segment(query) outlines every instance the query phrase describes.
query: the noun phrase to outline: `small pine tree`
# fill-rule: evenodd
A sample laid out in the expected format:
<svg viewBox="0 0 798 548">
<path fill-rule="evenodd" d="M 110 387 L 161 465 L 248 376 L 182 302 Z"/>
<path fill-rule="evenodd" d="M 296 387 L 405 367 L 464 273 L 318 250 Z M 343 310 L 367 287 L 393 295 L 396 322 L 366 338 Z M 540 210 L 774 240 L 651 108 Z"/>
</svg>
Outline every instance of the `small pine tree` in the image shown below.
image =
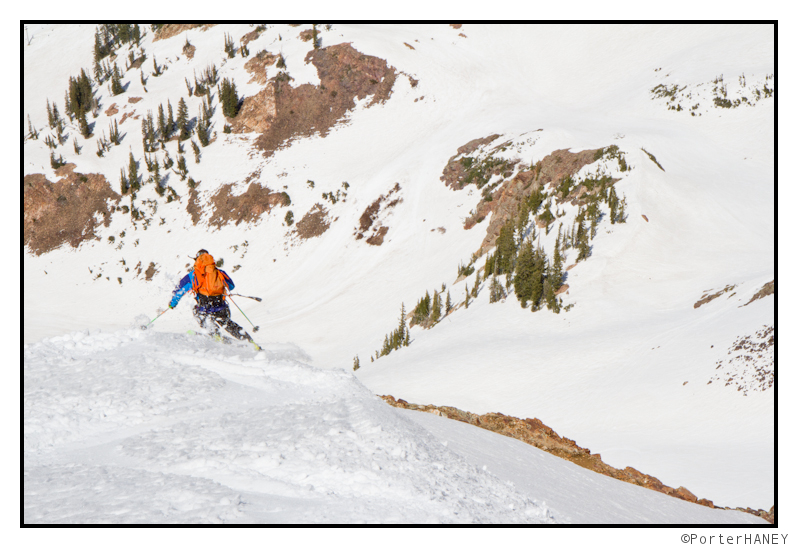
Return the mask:
<svg viewBox="0 0 798 548">
<path fill-rule="evenodd" d="M 120 144 L 120 136 L 118 127 L 118 123 L 115 119 L 113 123 L 109 129 L 109 139 L 113 144 L 118 145 Z"/>
<path fill-rule="evenodd" d="M 137 171 L 137 163 L 131 151 L 129 154 L 128 179 L 131 187 L 133 191 L 137 191 L 140 187 L 139 183 L 139 179 Z"/>
<path fill-rule="evenodd" d="M 561 245 L 559 236 L 558 235 L 554 250 L 552 267 L 549 273 L 548 278 L 554 292 L 556 292 L 562 285 L 563 269 L 562 256 L 559 250 Z"/>
<path fill-rule="evenodd" d="M 470 297 L 469 291 L 466 282 L 465 289 L 465 298 L 464 305 L 466 309 L 467 309 L 469 305 L 469 301 Z"/>
<path fill-rule="evenodd" d="M 432 304 L 432 308 L 430 314 L 430 322 L 434 324 L 438 322 L 441 318 L 441 310 L 442 306 L 441 299 L 439 294 L 436 289 L 434 293 Z"/>
<path fill-rule="evenodd" d="M 92 136 L 91 132 L 90 127 L 87 120 L 85 111 L 81 111 L 78 115 L 78 121 L 80 129 L 81 135 L 87 139 Z"/>
<path fill-rule="evenodd" d="M 73 138 L 73 146 L 74 150 L 77 155 L 80 155 L 81 151 L 81 147 L 79 147 L 78 143 L 76 138 Z"/>
<path fill-rule="evenodd" d="M 480 278 L 480 273 L 478 270 L 476 274 L 474 289 L 473 287 L 472 292 L 472 297 L 477 299 L 479 287 L 481 281 Z"/>
<path fill-rule="evenodd" d="M 505 298 L 506 294 L 504 288 L 501 283 L 498 279 L 496 275 L 493 275 L 491 282 L 490 291 L 490 297 L 489 302 L 494 303 L 499 301 Z"/>
<path fill-rule="evenodd" d="M 401 306 L 399 325 L 397 332 L 398 331 L 399 338 L 400 342 L 404 341 L 407 330 L 406 319 L 406 312 L 405 307 L 403 302 Z"/>
<path fill-rule="evenodd" d="M 229 58 L 235 58 L 235 47 L 234 42 L 232 36 L 225 32 L 224 39 L 225 41 L 224 46 L 224 50 L 227 54 Z"/>
<path fill-rule="evenodd" d="M 55 117 L 54 119 L 52 108 L 48 98 L 47 102 L 47 106 L 48 124 L 50 128 L 54 128 L 55 126 Z"/>
<path fill-rule="evenodd" d="M 166 125 L 166 118 L 164 112 L 163 105 L 159 103 L 158 114 L 158 132 L 160 136 L 160 140 L 163 141 L 166 139 L 167 132 Z"/>
<path fill-rule="evenodd" d="M 129 188 L 129 181 L 126 175 L 124 168 L 122 168 L 120 174 L 120 184 L 121 194 L 126 194 Z"/>
<path fill-rule="evenodd" d="M 191 142 L 193 151 L 195 156 L 195 163 L 199 164 L 200 162 L 200 149 L 196 142 L 193 139 Z"/>
<path fill-rule="evenodd" d="M 453 308 L 452 298 L 451 300 L 450 292 L 447 290 L 447 295 L 445 307 L 445 311 L 447 315 L 450 313 Z"/>
<path fill-rule="evenodd" d="M 188 139 L 190 132 L 187 106 L 185 101 L 182 97 L 179 103 L 176 123 L 179 134 L 178 138 L 181 141 Z"/>
<path fill-rule="evenodd" d="M 165 138 L 167 139 L 170 137 L 174 131 L 175 127 L 175 122 L 173 114 L 173 110 L 170 102 L 168 99 L 167 106 L 167 111 L 168 113 L 166 126 L 167 130 Z"/>
<path fill-rule="evenodd" d="M 234 81 L 224 78 L 220 86 L 219 95 L 224 115 L 229 118 L 234 118 L 238 111 L 238 105 L 239 99 Z"/>
<path fill-rule="evenodd" d="M 115 62 L 113 66 L 113 71 L 111 79 L 111 93 L 114 95 L 118 95 L 124 92 L 124 88 L 121 82 L 121 75 L 118 67 Z"/>
<path fill-rule="evenodd" d="M 536 280 L 534 280 L 535 256 L 535 252 L 530 241 L 525 241 L 521 246 L 516 265 L 514 280 L 514 287 L 516 296 L 523 308 L 526 308 L 528 302 L 534 298 Z"/>
<path fill-rule="evenodd" d="M 358 356 L 356 355 L 354 359 L 353 367 L 353 371 L 357 371 L 360 367 L 360 361 Z"/>
<path fill-rule="evenodd" d="M 27 116 L 28 120 L 28 136 L 30 139 L 37 140 L 39 135 L 38 132 L 32 124 L 31 120 L 29 115 Z"/>
<path fill-rule="evenodd" d="M 177 162 L 177 171 L 181 178 L 181 180 L 185 180 L 187 173 L 187 168 L 186 164 L 185 157 L 179 154 Z"/>
</svg>

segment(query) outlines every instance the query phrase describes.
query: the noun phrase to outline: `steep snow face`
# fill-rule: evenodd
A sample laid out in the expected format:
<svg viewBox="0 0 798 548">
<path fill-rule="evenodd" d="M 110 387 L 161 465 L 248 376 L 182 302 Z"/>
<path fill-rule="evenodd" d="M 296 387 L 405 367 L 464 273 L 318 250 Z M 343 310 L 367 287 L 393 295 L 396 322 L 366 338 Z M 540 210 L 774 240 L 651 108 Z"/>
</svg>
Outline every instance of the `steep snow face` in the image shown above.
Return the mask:
<svg viewBox="0 0 798 548">
<path fill-rule="evenodd" d="M 25 346 L 24 523 L 57 523 L 588 523 L 592 522 L 761 523 L 760 519 L 741 513 L 709 509 L 605 478 L 514 440 L 428 416 L 421 417 L 390 408 L 348 372 L 310 367 L 302 351 L 290 345 L 269 345 L 262 351 L 219 343 L 200 335 L 180 335 L 137 330 L 112 332 L 77 332 Z"/>
<path fill-rule="evenodd" d="M 181 199 L 167 203 L 145 184 L 135 202 L 153 218 L 147 227 L 118 211 L 96 241 L 38 256 L 25 255 L 24 338 L 29 343 L 90 328 L 123 333 L 140 313 L 154 318 L 199 247 L 223 259 L 242 294 L 262 296 L 264 301 L 235 300 L 259 329 L 259 342 L 296 344 L 315 367 L 349 369 L 355 356 L 360 358 L 359 380 L 372 391 L 413 401 L 536 418 L 601 455 L 614 467 L 632 466 L 721 505 L 769 508 L 773 503 L 774 390 L 744 394 L 715 381 L 717 365 L 735 341 L 774 324 L 774 296 L 743 306 L 775 273 L 774 98 L 736 109 L 713 108 L 708 84 L 722 74 L 728 83 L 745 74 L 747 84 L 763 82 L 774 70 L 772 26 L 645 27 L 347 26 L 322 31 L 322 46 L 348 42 L 360 52 L 385 59 L 399 74 L 389 101 L 369 108 L 365 99 L 326 137 L 301 139 L 265 160 L 253 147 L 254 135 L 225 135 L 220 107 L 212 119 L 217 137 L 196 162 L 189 148 L 186 156 L 190 175 L 199 182 L 197 204 L 205 210 L 196 226 L 186 210 L 190 188 L 173 173 L 168 180 Z M 465 142 L 497 133 L 515 145 L 505 155 L 528 165 L 563 147 L 577 151 L 617 144 L 632 168 L 615 186 L 628 201 L 628 222 L 619 226 L 600 223 L 590 258 L 569 270 L 563 304 L 574 308 L 559 315 L 521 309 L 512 293 L 504 303 L 489 304 L 484 290 L 468 310 L 460 310 L 429 331 L 411 330 L 412 346 L 371 363 L 369 359 L 396 324 L 402 302 L 410 309 L 420 297 L 445 283 L 458 303 L 475 276 L 455 285 L 458 263 L 467 263 L 484 238 L 483 223 L 464 231 L 463 223 L 482 196 L 472 186 L 455 193 L 439 180 L 446 162 Z M 222 77 L 233 77 L 243 95 L 255 95 L 263 86 L 251 82 L 241 57 L 226 60 L 222 48 L 225 31 L 237 40 L 252 29 L 247 25 L 219 26 L 153 42 L 149 33 L 144 37 L 146 92 L 138 68 L 124 74 L 125 94 L 111 97 L 106 84 L 96 92 L 103 106 L 80 156 L 70 152 L 77 128 L 69 125 L 67 143 L 56 149 L 81 172 L 103 173 L 115 186 L 131 150 L 142 165 L 141 118 L 161 105 L 185 98 L 194 117 L 200 99 L 187 96 L 185 81 L 215 62 Z M 25 109 L 38 129 L 46 125 L 45 100 L 61 101 L 69 77 L 90 66 L 93 29 L 58 26 L 39 29 L 25 55 Z M 254 172 L 258 183 L 289 194 L 292 203 L 248 224 L 209 228 L 210 195 L 227 183 L 240 194 Z M 295 85 L 317 82 L 304 58 L 313 46 L 296 38 L 304 27 L 274 26 L 248 45 L 251 52 L 282 50 Z M 400 183 L 399 203 L 379 220 L 389 230 L 379 248 L 354 238 L 365 208 Z M 318 203 L 328 208 L 331 226 L 322 236 L 302 241 L 284 221 L 288 209 L 298 221 Z M 53 174 L 42 138 L 24 143 L 24 173 Z M 180 333 L 193 323 L 188 298 L 153 325 L 159 333 Z M 124 115 L 122 144 L 100 158 L 95 155 L 97 135 Z M 669 100 L 651 92 L 659 86 L 678 86 L 683 111 L 668 110 Z M 703 294 L 730 286 L 737 290 L 695 309 Z M 347 182 L 347 198 L 332 204 L 321 195 L 341 191 Z M 134 266 L 152 263 L 157 272 L 150 282 Z M 181 54 L 186 38 L 198 48 L 192 60 Z M 167 69 L 160 77 L 151 75 L 152 57 Z M 575 208 L 563 205 L 564 226 L 574 218 Z M 540 241 L 550 251 L 557 226 Z M 696 96 L 702 105 L 695 117 L 688 113 Z M 166 148 L 175 159 L 178 145 L 170 141 Z M 252 329 L 234 307 L 235 320 Z M 119 113 L 106 114 L 113 102 Z"/>
</svg>

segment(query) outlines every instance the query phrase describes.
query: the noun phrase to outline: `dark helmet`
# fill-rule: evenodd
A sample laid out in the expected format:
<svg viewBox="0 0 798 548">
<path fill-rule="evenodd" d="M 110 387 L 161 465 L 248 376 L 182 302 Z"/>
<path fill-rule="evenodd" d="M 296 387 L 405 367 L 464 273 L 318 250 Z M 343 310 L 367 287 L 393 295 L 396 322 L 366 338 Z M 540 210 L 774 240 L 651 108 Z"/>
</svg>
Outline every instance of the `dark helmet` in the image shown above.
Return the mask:
<svg viewBox="0 0 798 548">
<path fill-rule="evenodd" d="M 200 249 L 197 253 L 195 257 L 194 257 L 195 259 L 200 257 L 201 255 L 210 253 L 208 251 L 204 249 Z"/>
</svg>

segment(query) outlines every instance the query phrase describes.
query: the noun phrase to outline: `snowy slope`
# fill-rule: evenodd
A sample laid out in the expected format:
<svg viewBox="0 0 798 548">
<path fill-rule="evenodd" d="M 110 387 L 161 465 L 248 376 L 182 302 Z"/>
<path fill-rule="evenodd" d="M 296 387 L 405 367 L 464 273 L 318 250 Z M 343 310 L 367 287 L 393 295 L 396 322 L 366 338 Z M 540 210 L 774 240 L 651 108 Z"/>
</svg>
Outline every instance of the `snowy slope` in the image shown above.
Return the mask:
<svg viewBox="0 0 798 548">
<path fill-rule="evenodd" d="M 136 330 L 109 333 L 79 332 L 25 346 L 25 460 L 23 518 L 25 523 L 597 523 L 713 523 L 762 524 L 763 520 L 740 512 L 713 510 L 603 477 L 517 441 L 429 415 L 397 410 L 385 404 L 348 372 L 318 369 L 305 364 L 306 356 L 296 347 L 272 344 L 259 353 L 198 337 Z"/>
<path fill-rule="evenodd" d="M 163 307 L 194 252 L 202 246 L 224 260 L 242 294 L 264 297 L 262 305 L 242 298 L 236 302 L 258 326 L 261 343 L 300 348 L 307 362 L 323 369 L 350 368 L 356 354 L 363 366 L 355 375 L 372 393 L 393 395 L 410 401 L 537 418 L 618 467 L 631 466 L 722 505 L 769 508 L 774 502 L 774 390 L 743 395 L 708 381 L 733 341 L 774 323 L 773 296 L 741 308 L 775 274 L 773 99 L 734 110 L 712 109 L 710 97 L 702 97 L 701 117 L 671 111 L 649 91 L 657 85 L 677 83 L 706 94 L 702 86 L 723 73 L 730 84 L 743 72 L 750 83 L 774 72 L 772 28 L 766 27 L 563 27 L 335 26 L 321 34 L 324 47 L 349 41 L 356 50 L 385 59 L 400 72 L 391 98 L 383 105 L 358 108 L 326 137 L 300 140 L 266 160 L 251 151 L 252 136 L 222 135 L 220 108 L 214 120 L 219 139 L 204 151 L 199 165 L 187 154 L 191 175 L 202 182 L 201 200 L 226 183 L 243 193 L 243 179 L 259 169 L 261 184 L 289 193 L 297 220 L 343 182 L 350 184 L 348 200 L 327 207 L 337 220 L 322 237 L 302 242 L 291 236 L 281 207 L 252 225 L 193 226 L 182 201 L 157 206 L 164 224 L 133 228 L 128 217 L 116 214 L 99 241 L 25 258 L 25 343 L 100 328 L 109 338 Z M 628 198 L 629 220 L 625 225 L 600 225 L 591 258 L 569 271 L 568 313 L 523 311 L 512 294 L 505 303 L 489 304 L 485 294 L 429 331 L 412 330 L 413 345 L 370 364 L 369 358 L 395 326 L 401 303 L 411 308 L 421 296 L 445 283 L 456 300 L 463 300 L 464 282 L 454 285 L 458 263 L 467 262 L 484 237 L 480 226 L 465 232 L 462 223 L 479 201 L 479 192 L 447 190 L 438 179 L 447 160 L 467 141 L 495 133 L 515 144 L 507 154 L 529 164 L 560 148 L 579 150 L 618 144 L 633 168 L 616 186 Z M 247 94 L 257 93 L 239 57 L 221 63 L 224 32 L 238 38 L 252 28 L 248 25 L 224 25 L 152 43 L 149 33 L 141 43 L 168 70 L 142 90 L 137 69 L 125 75 L 128 91 L 118 98 L 101 89 L 102 111 L 95 124 L 101 132 L 113 119 L 104 112 L 114 102 L 139 115 L 186 95 L 184 79 L 213 62 Z M 69 76 L 91 66 L 92 26 L 40 28 L 25 53 L 24 110 L 39 129 L 46 124 L 45 100 L 61 100 Z M 68 141 L 61 153 L 81 171 L 103 173 L 114 185 L 131 149 L 141 159 L 140 120 L 128 119 L 121 127 L 131 135 L 100 160 L 90 139 L 76 158 Z M 295 85 L 316 80 L 302 59 L 312 46 L 295 38 L 305 27 L 272 27 L 248 47 L 283 52 Z M 363 209 L 399 182 L 402 201 L 383 222 L 390 227 L 385 244 L 377 248 L 352 238 Z M 194 323 L 186 301 L 153 324 L 160 334 L 182 333 Z M 24 144 L 24 173 L 51 173 L 46 147 L 38 140 Z M 735 284 L 736 292 L 694 310 L 704 292 Z M 149 283 L 124 266 L 157 262 L 159 271 Z M 198 49 L 191 61 L 180 52 L 187 37 Z M 173 176 L 170 184 L 185 198 L 189 188 Z M 139 198 L 156 198 L 154 190 L 145 188 Z M 189 98 L 189 112 L 196 115 L 198 100 Z M 54 274 L 70 291 L 53 286 Z M 654 154 L 663 172 L 640 148 Z"/>
</svg>

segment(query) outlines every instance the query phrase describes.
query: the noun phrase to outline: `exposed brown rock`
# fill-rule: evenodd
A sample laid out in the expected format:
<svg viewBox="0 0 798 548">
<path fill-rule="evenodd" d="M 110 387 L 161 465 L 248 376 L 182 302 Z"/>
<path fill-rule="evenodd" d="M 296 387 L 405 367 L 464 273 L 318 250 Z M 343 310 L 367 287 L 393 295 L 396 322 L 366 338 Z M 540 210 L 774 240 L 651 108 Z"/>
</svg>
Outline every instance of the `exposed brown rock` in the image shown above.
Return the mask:
<svg viewBox="0 0 798 548">
<path fill-rule="evenodd" d="M 236 225 L 242 222 L 253 222 L 264 213 L 270 212 L 273 207 L 288 204 L 287 194 L 275 192 L 252 181 L 246 191 L 242 194 L 235 196 L 231 194 L 233 184 L 223 185 L 210 200 L 213 207 L 213 212 L 208 224 L 219 227 L 234 221 Z"/>
<path fill-rule="evenodd" d="M 416 49 L 411 45 L 406 42 L 404 42 L 404 45 L 408 47 L 409 49 L 414 50 Z"/>
<path fill-rule="evenodd" d="M 713 502 L 706 499 L 699 499 L 683 486 L 676 489 L 663 485 L 660 480 L 630 467 L 620 470 L 612 467 L 603 462 L 599 454 L 592 454 L 589 449 L 580 447 L 573 440 L 559 436 L 556 432 L 536 418 L 521 419 L 504 415 L 500 413 L 490 413 L 479 415 L 446 406 L 422 405 L 412 404 L 389 395 L 379 396 L 389 404 L 395 407 L 426 412 L 467 423 L 519 440 L 593 471 L 625 482 L 634 484 L 691 502 L 714 508 Z M 763 511 L 742 510 L 763 517 L 773 523 L 773 507 L 770 514 Z"/>
<path fill-rule="evenodd" d="M 568 291 L 569 287 L 569 285 L 567 284 L 563 284 L 555 293 L 555 295 L 559 295 Z"/>
<path fill-rule="evenodd" d="M 120 111 L 115 107 L 117 107 L 116 103 L 112 103 L 112 104 L 105 112 L 106 116 L 112 116 L 118 113 Z"/>
<path fill-rule="evenodd" d="M 142 98 L 140 97 L 129 97 L 128 100 L 128 102 L 134 104 L 142 100 Z"/>
<path fill-rule="evenodd" d="M 388 233 L 389 227 L 384 226 L 379 228 L 377 232 L 365 241 L 370 245 L 379 246 L 384 242 L 384 236 Z"/>
<path fill-rule="evenodd" d="M 767 296 L 775 294 L 775 280 L 772 280 L 764 285 L 744 306 L 746 306 L 756 300 L 761 299 Z"/>
<path fill-rule="evenodd" d="M 265 50 L 262 50 L 245 63 L 244 67 L 252 76 L 249 83 L 254 82 L 261 84 L 264 84 L 268 82 L 266 67 L 273 65 L 277 62 L 278 56 Z M 273 117 L 276 113 L 272 111 L 271 116 Z M 250 105 L 250 109 L 254 107 L 254 105 Z M 253 103 L 257 103 L 257 101 L 252 101 Z M 273 92 L 272 94 L 272 102 L 273 100 Z"/>
<path fill-rule="evenodd" d="M 643 219 L 647 222 L 649 222 L 649 221 L 646 215 L 641 215 Z"/>
<path fill-rule="evenodd" d="M 713 294 L 706 294 L 694 304 L 694 308 L 696 309 L 703 305 L 708 303 L 726 293 L 734 289 L 737 285 L 727 285 L 724 289 L 717 292 Z"/>
<path fill-rule="evenodd" d="M 328 212 L 323 205 L 317 203 L 296 225 L 295 233 L 302 239 L 307 239 L 320 236 L 330 227 L 331 221 L 328 216 Z"/>
<path fill-rule="evenodd" d="M 293 139 L 314 135 L 326 136 L 330 129 L 355 107 L 355 100 L 373 96 L 369 106 L 383 102 L 390 97 L 396 76 L 395 68 L 388 66 L 385 60 L 362 54 L 347 43 L 314 50 L 308 53 L 305 59 L 316 67 L 321 82 L 320 86 L 305 84 L 295 88 L 291 85 L 289 77 L 278 76 L 270 80 L 266 89 L 254 96 L 245 98 L 240 112 L 232 122 L 233 132 L 256 131 L 261 133 L 256 145 L 268 156 Z"/>
<path fill-rule="evenodd" d="M 203 30 L 216 25 L 206 24 L 205 25 L 199 24 L 165 24 L 156 32 L 153 41 L 156 41 L 170 38 L 188 30 L 199 27 L 203 27 Z"/>
<path fill-rule="evenodd" d="M 102 224 L 107 227 L 110 223 L 111 214 L 122 197 L 112 190 L 104 176 L 100 174 L 85 174 L 74 172 L 75 164 L 68 164 L 56 170 L 56 175 L 63 177 L 55 183 L 51 182 L 42 174 L 26 175 L 23 180 L 23 242 L 33 253 L 38 255 L 53 250 L 66 243 L 73 247 L 77 247 L 83 242 L 90 239 L 99 239 L 96 230 L 100 223 L 94 218 L 98 213 L 103 217 Z"/>
<path fill-rule="evenodd" d="M 154 262 L 151 262 L 145 272 L 144 271 L 146 281 L 151 281 L 153 277 L 158 271 Z"/>
<path fill-rule="evenodd" d="M 396 183 L 388 193 L 380 196 L 373 202 L 366 209 L 359 219 L 359 226 L 356 230 L 354 239 L 359 240 L 365 237 L 370 230 L 377 219 L 381 211 L 386 211 L 403 201 L 397 196 L 401 189 L 399 183 Z M 388 230 L 388 226 L 375 227 L 372 235 L 367 238 L 367 243 L 378 246 L 383 243 L 384 237 Z"/>
<path fill-rule="evenodd" d="M 307 29 L 300 32 L 299 37 L 302 41 L 307 42 L 311 41 L 313 38 L 313 29 Z"/>
<path fill-rule="evenodd" d="M 556 185 L 565 177 L 574 175 L 583 167 L 596 161 L 596 150 L 585 150 L 578 153 L 572 153 L 568 150 L 562 149 L 553 152 L 541 160 L 535 167 L 518 174 L 511 180 L 499 186 L 493 194 L 491 201 L 481 201 L 477 208 L 477 215 L 485 219 L 489 213 L 493 214 L 486 230 L 486 235 L 477 254 L 482 255 L 494 246 L 500 231 L 505 222 L 517 215 L 520 203 L 541 186 Z M 577 204 L 587 189 L 582 187 L 573 190 L 567 197 L 561 197 L 562 201 L 569 200 Z M 541 222 L 538 226 L 545 227 L 547 223 Z"/>
<path fill-rule="evenodd" d="M 194 188 L 189 189 L 189 196 L 187 204 L 186 209 L 190 216 L 193 224 L 196 225 L 199 221 L 201 217 L 201 210 L 198 199 L 198 191 Z"/>
<path fill-rule="evenodd" d="M 242 36 L 241 40 L 241 44 L 245 46 L 250 42 L 256 39 L 260 36 L 261 32 L 256 29 Z"/>
</svg>

